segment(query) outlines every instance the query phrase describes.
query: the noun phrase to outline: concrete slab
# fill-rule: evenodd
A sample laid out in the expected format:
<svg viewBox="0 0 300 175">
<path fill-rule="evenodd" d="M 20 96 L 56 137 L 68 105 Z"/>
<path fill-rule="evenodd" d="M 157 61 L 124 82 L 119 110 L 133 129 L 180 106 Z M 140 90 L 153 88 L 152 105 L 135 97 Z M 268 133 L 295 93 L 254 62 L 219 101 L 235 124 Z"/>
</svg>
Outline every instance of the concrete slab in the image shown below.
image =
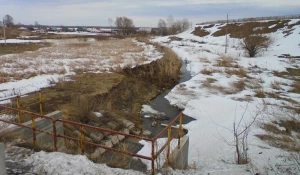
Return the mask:
<svg viewBox="0 0 300 175">
<path fill-rule="evenodd" d="M 5 147 L 4 143 L 0 143 L 0 175 L 6 175 L 5 158 Z"/>
<path fill-rule="evenodd" d="M 170 159 L 170 166 L 175 169 L 186 169 L 188 166 L 188 159 L 189 141 L 189 137 L 186 135 L 180 139 L 180 148 L 177 148 L 177 147 L 171 152 Z"/>
</svg>

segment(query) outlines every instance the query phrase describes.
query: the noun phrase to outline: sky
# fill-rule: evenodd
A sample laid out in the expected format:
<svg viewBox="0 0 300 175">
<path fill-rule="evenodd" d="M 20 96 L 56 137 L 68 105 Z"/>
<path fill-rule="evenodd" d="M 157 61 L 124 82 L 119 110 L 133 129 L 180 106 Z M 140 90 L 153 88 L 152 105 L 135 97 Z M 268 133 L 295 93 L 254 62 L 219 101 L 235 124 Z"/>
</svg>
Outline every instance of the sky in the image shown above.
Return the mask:
<svg viewBox="0 0 300 175">
<path fill-rule="evenodd" d="M 300 0 L 0 0 L 0 18 L 8 14 L 13 17 L 15 23 L 32 24 L 36 21 L 40 24 L 45 25 L 59 25 L 105 26 L 109 26 L 108 18 L 115 20 L 116 17 L 125 16 L 132 19 L 135 25 L 139 27 L 157 27 L 158 19 L 166 19 L 170 14 L 176 19 L 188 18 L 193 24 L 208 21 L 226 19 L 227 12 L 230 19 L 250 17 L 291 15 L 300 14 Z"/>
</svg>

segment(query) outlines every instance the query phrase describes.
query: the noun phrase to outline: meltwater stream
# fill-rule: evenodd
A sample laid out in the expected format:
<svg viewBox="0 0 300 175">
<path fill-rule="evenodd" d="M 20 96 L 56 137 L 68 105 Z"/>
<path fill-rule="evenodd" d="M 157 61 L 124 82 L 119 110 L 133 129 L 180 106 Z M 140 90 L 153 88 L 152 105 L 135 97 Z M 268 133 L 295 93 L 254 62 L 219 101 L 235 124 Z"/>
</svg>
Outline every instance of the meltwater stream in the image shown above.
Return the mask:
<svg viewBox="0 0 300 175">
<path fill-rule="evenodd" d="M 167 124 L 171 122 L 181 111 L 181 110 L 171 105 L 168 100 L 164 98 L 170 91 L 170 89 L 163 92 L 154 99 L 147 105 L 149 105 L 155 110 L 161 113 L 164 113 L 168 118 L 167 120 L 159 121 L 159 122 L 163 124 Z M 152 119 L 143 117 L 143 124 L 144 128 L 152 132 L 151 136 L 154 136 L 158 134 L 164 127 L 160 126 L 153 127 L 152 125 L 153 121 Z M 181 83 L 190 80 L 191 78 L 190 72 L 186 69 L 188 63 L 184 61 L 182 63 L 181 70 L 180 68 L 181 73 L 179 83 Z M 189 123 L 191 121 L 195 120 L 195 119 L 186 115 L 183 115 L 183 124 Z M 166 134 L 162 136 L 166 138 Z M 144 113 L 144 115 L 146 114 L 148 113 Z"/>
</svg>

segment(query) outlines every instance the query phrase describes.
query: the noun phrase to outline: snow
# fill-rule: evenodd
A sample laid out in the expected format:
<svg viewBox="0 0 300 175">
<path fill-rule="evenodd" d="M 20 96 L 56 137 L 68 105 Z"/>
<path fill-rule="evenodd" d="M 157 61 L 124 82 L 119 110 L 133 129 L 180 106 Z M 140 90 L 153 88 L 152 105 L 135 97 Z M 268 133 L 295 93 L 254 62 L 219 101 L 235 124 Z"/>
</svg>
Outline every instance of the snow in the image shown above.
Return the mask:
<svg viewBox="0 0 300 175">
<path fill-rule="evenodd" d="M 91 161 L 84 155 L 71 155 L 58 152 L 49 153 L 42 151 L 33 154 L 27 159 L 25 160 L 27 164 L 33 165 L 33 173 L 42 174 L 48 174 L 71 175 L 80 175 L 84 174 L 95 175 L 99 174 L 104 175 L 113 175 L 111 174 L 120 175 L 139 175 L 142 173 L 135 171 L 131 170 L 127 170 L 115 168 L 111 168 L 103 164 L 96 164 Z"/>
<path fill-rule="evenodd" d="M 212 78 L 218 80 L 210 85 L 218 85 L 224 88 L 230 88 L 230 82 L 237 81 L 243 79 L 236 76 L 229 76 L 222 73 L 214 73 L 211 75 L 205 75 L 201 74 L 201 70 L 206 69 L 215 69 L 222 72 L 225 69 L 214 66 L 218 58 L 226 54 L 224 52 L 225 36 L 217 37 L 207 36 L 202 38 L 192 35 L 191 31 L 187 31 L 176 36 L 184 39 L 181 41 L 173 41 L 169 42 L 169 36 L 154 38 L 153 41 L 163 44 L 171 48 L 182 60 L 187 62 L 187 68 L 193 77 L 188 81 L 180 84 L 173 88 L 169 94 L 165 97 L 174 105 L 180 108 L 184 109 L 183 113 L 196 119 L 183 127 L 189 130 L 188 134 L 190 138 L 189 161 L 190 165 L 196 162 L 197 172 L 192 174 L 249 174 L 259 172 L 266 172 L 269 174 L 280 174 L 280 170 L 276 169 L 276 165 L 282 163 L 281 155 L 288 155 L 287 152 L 270 146 L 256 137 L 255 134 L 264 133 L 256 124 L 252 125 L 248 138 L 249 148 L 248 153 L 250 157 L 250 164 L 246 165 L 236 165 L 235 160 L 235 151 L 233 145 L 233 123 L 238 121 L 242 118 L 243 125 L 249 123 L 259 112 L 263 108 L 266 101 L 270 103 L 266 110 L 274 112 L 274 106 L 282 104 L 282 100 L 266 98 L 265 101 L 255 97 L 253 89 L 247 88 L 242 91 L 235 94 L 225 94 L 211 88 L 206 88 L 201 85 L 207 78 Z M 289 85 L 293 81 L 272 75 L 272 71 L 285 71 L 287 67 L 292 67 L 299 64 L 299 59 L 294 63 L 286 59 L 276 57 L 284 53 L 288 53 L 296 56 L 300 56 L 299 39 L 300 27 L 295 27 L 294 33 L 286 37 L 280 32 L 273 33 L 271 37 L 275 37 L 275 42 L 271 48 L 256 58 L 248 58 L 244 56 L 244 51 L 238 45 L 239 39 L 229 38 L 229 42 L 228 55 L 234 57 L 239 65 L 246 69 L 249 75 L 257 80 L 262 80 L 261 86 L 265 92 L 275 92 L 270 86 L 271 82 L 278 81 Z M 281 93 L 298 102 L 300 102 L 299 94 L 288 93 L 289 87 L 282 86 L 283 90 Z M 260 121 L 277 120 L 273 116 L 264 112 L 256 119 Z M 252 101 L 242 101 L 234 99 L 245 98 L 251 96 Z M 248 71 L 255 66 L 262 72 Z M 207 30 L 213 31 L 217 31 L 216 26 Z M 192 40 L 205 43 L 200 44 L 190 41 Z M 201 61 L 202 57 L 206 59 L 208 63 Z M 292 20 L 292 24 L 299 20 Z M 172 174 L 181 174 L 176 171 Z"/>
<path fill-rule="evenodd" d="M 51 81 L 57 82 L 63 75 L 39 75 L 41 76 L 37 76 L 27 79 L 23 79 L 19 81 L 11 82 L 4 83 L 0 84 L 0 100 L 9 97 L 17 95 L 21 95 L 26 94 L 32 92 L 38 91 L 42 88 L 47 87 L 51 85 Z"/>
<path fill-rule="evenodd" d="M 40 40 L 28 40 L 14 39 L 8 39 L 7 38 L 6 43 L 11 43 L 9 44 L 14 43 L 39 43 L 42 41 Z M 1 45 L 3 43 L 5 43 L 5 40 L 0 40 Z"/>
</svg>

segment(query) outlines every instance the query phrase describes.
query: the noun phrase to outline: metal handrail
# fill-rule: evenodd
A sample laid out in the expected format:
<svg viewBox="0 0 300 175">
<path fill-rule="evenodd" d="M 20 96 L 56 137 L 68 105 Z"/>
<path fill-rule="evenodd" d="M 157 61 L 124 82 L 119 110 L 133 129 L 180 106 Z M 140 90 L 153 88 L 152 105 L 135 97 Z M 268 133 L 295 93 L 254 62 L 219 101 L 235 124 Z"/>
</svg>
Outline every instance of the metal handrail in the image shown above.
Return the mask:
<svg viewBox="0 0 300 175">
<path fill-rule="evenodd" d="M 55 151 L 57 151 L 57 138 L 62 138 L 80 142 L 81 153 L 84 154 L 84 146 L 87 145 L 98 147 L 115 152 L 132 156 L 148 160 L 151 160 L 151 174 L 154 174 L 155 170 L 155 162 L 154 162 L 167 146 L 167 157 L 166 162 L 168 165 L 169 161 L 170 147 L 170 143 L 177 134 L 178 142 L 177 148 L 181 147 L 180 146 L 180 138 L 182 135 L 182 113 L 178 114 L 162 131 L 153 138 L 149 138 L 137 135 L 129 134 L 104 128 L 94 126 L 76 122 L 63 119 L 58 119 L 47 116 L 46 115 L 38 114 L 20 109 L 9 107 L 0 104 L 0 108 L 7 110 L 12 111 L 18 114 L 27 114 L 31 116 L 32 124 L 31 126 L 27 126 L 16 122 L 8 121 L 0 119 L 0 121 L 12 124 L 30 129 L 32 129 L 33 135 L 33 145 L 36 146 L 36 132 L 42 132 L 53 136 L 53 146 Z M 86 141 L 84 138 L 84 128 L 88 128 L 100 131 L 118 135 L 122 135 L 128 137 L 134 138 L 151 142 L 151 156 L 147 156 L 133 153 L 132 152 L 124 151 L 98 144 Z M 77 138 L 57 134 L 56 126 L 56 122 L 60 122 L 64 124 L 70 124 L 73 126 L 80 126 L 80 136 Z M 36 118 L 44 118 L 52 121 L 53 132 L 40 129 L 41 128 L 36 128 L 35 123 Z M 163 144 L 159 150 L 155 151 L 155 145 L 158 138 L 162 136 L 162 135 L 168 131 L 168 137 L 167 142 Z M 171 136 L 171 128 L 174 123 L 179 120 L 179 126 L 176 132 Z"/>
</svg>

